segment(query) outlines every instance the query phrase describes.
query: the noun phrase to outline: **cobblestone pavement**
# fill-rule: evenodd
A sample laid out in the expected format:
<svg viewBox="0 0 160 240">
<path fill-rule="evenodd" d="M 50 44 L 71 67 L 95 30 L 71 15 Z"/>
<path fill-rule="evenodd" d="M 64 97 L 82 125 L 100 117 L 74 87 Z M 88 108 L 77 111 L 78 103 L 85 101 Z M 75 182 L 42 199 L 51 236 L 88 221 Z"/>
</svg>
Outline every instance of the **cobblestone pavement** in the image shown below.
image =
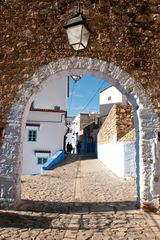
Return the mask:
<svg viewBox="0 0 160 240">
<path fill-rule="evenodd" d="M 160 239 L 158 236 L 160 229 L 160 215 L 150 214 L 137 210 L 136 205 L 136 189 L 134 180 L 124 180 L 117 177 L 111 172 L 99 161 L 95 159 L 81 160 L 77 159 L 77 156 L 72 156 L 72 158 L 67 159 L 64 163 L 52 170 L 47 172 L 43 175 L 31 176 L 22 176 L 22 201 L 18 211 L 0 210 L 0 239 L 9 240 L 9 239 L 18 240 L 26 239 L 27 240 L 40 240 L 44 239 L 49 240 L 116 240 L 149 240 Z"/>
</svg>

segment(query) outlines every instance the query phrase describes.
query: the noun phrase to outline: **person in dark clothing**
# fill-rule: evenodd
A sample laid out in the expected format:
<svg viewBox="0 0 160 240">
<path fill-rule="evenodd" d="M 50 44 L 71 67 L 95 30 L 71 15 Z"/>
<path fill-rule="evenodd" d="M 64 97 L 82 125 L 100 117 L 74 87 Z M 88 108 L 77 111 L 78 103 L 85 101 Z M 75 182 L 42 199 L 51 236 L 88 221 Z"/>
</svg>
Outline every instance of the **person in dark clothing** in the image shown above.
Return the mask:
<svg viewBox="0 0 160 240">
<path fill-rule="evenodd" d="M 67 152 L 71 154 L 72 150 L 72 143 L 71 145 L 68 141 L 67 146 Z"/>
<path fill-rule="evenodd" d="M 70 149 L 69 153 L 71 154 L 72 152 L 72 148 L 73 150 L 72 144 L 70 144 L 70 148 L 68 149 Z"/>
<path fill-rule="evenodd" d="M 81 145 L 80 142 L 78 142 L 76 148 L 77 146 L 77 154 L 80 154 Z"/>
<path fill-rule="evenodd" d="M 67 153 L 71 152 L 70 151 L 70 143 L 68 141 L 67 146 Z"/>
</svg>

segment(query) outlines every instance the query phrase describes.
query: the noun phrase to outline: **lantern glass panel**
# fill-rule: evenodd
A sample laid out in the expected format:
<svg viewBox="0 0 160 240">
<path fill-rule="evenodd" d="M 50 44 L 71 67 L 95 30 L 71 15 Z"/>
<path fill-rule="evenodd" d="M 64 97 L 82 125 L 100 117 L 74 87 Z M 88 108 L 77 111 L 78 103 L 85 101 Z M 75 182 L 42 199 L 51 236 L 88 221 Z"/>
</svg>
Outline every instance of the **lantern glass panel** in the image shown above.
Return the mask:
<svg viewBox="0 0 160 240">
<path fill-rule="evenodd" d="M 90 33 L 89 32 L 87 28 L 83 25 L 82 30 L 82 37 L 81 41 L 84 47 L 87 47 L 88 42 Z"/>
<path fill-rule="evenodd" d="M 81 44 L 80 43 L 76 44 L 72 45 L 72 46 L 75 51 L 84 49 L 84 46 Z"/>
<path fill-rule="evenodd" d="M 81 23 L 80 25 L 73 26 L 66 29 L 67 31 L 68 38 L 70 46 L 71 45 L 76 44 L 81 42 L 82 27 Z"/>
</svg>

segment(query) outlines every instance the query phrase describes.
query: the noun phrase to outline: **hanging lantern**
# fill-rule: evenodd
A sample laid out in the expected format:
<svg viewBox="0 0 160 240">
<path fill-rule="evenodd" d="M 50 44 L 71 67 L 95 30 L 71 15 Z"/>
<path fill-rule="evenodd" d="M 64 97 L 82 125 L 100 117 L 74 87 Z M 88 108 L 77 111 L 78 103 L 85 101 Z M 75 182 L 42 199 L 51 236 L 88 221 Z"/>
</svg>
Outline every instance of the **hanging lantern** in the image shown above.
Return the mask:
<svg viewBox="0 0 160 240">
<path fill-rule="evenodd" d="M 79 81 L 82 77 L 81 75 L 71 75 L 71 77 L 75 83 Z"/>
<path fill-rule="evenodd" d="M 83 49 L 87 47 L 89 39 L 90 33 L 90 31 L 88 27 L 84 18 L 80 12 L 77 13 L 77 14 L 69 19 L 67 23 L 64 27 L 66 30 L 68 38 L 69 43 L 75 51 L 78 51 Z"/>
</svg>

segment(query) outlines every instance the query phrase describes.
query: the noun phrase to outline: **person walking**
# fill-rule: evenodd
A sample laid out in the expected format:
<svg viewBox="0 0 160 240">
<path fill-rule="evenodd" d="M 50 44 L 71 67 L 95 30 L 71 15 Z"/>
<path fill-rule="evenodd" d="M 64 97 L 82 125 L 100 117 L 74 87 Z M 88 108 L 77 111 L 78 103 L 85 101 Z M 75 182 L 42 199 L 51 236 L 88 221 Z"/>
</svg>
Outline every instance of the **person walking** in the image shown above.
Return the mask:
<svg viewBox="0 0 160 240">
<path fill-rule="evenodd" d="M 70 153 L 71 155 L 72 150 L 72 146 L 68 141 L 67 146 L 67 153 Z"/>
<path fill-rule="evenodd" d="M 78 142 L 76 148 L 77 146 L 77 154 L 79 155 L 80 154 L 81 144 L 82 143 Z"/>
<path fill-rule="evenodd" d="M 71 142 L 70 144 L 69 151 L 70 149 L 69 153 L 71 154 L 73 149 Z"/>
</svg>

